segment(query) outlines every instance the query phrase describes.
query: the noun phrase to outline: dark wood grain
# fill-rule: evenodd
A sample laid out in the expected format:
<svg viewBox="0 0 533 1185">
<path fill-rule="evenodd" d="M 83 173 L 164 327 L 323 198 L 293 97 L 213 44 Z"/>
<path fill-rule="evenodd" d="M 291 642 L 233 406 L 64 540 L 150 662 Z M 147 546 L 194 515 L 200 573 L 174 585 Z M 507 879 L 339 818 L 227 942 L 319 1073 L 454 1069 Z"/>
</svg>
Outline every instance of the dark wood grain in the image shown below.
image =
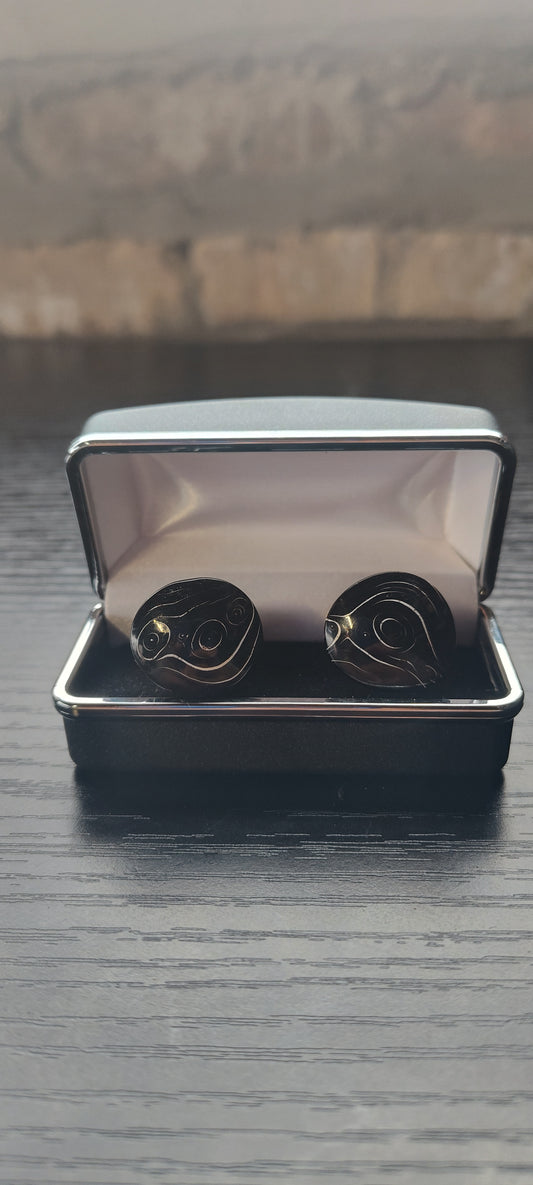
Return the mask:
<svg viewBox="0 0 533 1185">
<path fill-rule="evenodd" d="M 424 788 L 386 787 L 305 784 L 244 786 L 229 782 L 78 779 L 67 756 L 61 719 L 52 711 L 50 687 L 92 600 L 62 466 L 64 450 L 88 409 L 175 396 L 251 393 L 353 393 L 445 398 L 490 406 L 518 446 L 520 464 L 493 605 L 527 690 L 533 674 L 531 347 L 520 342 L 415 346 L 268 346 L 178 350 L 174 347 L 4 346 L 0 358 L 4 414 L 2 454 L 2 692 L 0 1087 L 0 1180 L 11 1185 L 221 1185 L 361 1181 L 364 1185 L 533 1181 L 533 910 L 533 835 L 531 703 L 518 718 L 503 786 L 484 798 L 444 785 L 438 811 L 424 811 Z"/>
</svg>

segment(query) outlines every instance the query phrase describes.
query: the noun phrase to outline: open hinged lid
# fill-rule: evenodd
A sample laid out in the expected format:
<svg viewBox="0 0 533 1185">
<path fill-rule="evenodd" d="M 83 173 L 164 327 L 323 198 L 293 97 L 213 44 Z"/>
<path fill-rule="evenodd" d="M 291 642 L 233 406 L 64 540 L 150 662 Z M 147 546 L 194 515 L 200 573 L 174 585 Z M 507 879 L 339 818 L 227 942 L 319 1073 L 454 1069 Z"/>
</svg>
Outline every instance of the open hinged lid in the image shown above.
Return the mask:
<svg viewBox="0 0 533 1185">
<path fill-rule="evenodd" d="M 475 408 L 388 400 L 273 398 L 180 403 L 103 412 L 90 419 L 68 453 L 67 468 L 94 587 L 104 601 L 106 617 L 118 639 L 128 636 L 134 613 L 151 594 L 172 581 L 206 575 L 228 580 L 243 589 L 258 607 L 266 639 L 320 640 L 329 606 L 346 587 L 370 575 L 391 570 L 412 572 L 430 581 L 446 597 L 454 615 L 459 643 L 469 644 L 475 636 L 479 603 L 493 588 L 514 471 L 514 452 L 489 413 Z"/>
</svg>

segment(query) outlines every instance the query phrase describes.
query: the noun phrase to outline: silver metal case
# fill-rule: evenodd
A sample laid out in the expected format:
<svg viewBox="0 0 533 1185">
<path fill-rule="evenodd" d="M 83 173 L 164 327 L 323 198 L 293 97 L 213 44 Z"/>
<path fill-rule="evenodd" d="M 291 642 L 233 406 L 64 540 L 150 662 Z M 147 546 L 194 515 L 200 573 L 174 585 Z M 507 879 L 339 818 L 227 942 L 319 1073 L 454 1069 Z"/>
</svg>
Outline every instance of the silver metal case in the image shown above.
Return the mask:
<svg viewBox="0 0 533 1185">
<path fill-rule="evenodd" d="M 80 767 L 107 769 L 161 769 L 190 772 L 295 770 L 372 774 L 486 773 L 500 769 L 507 759 L 513 721 L 524 695 L 492 612 L 482 604 L 493 588 L 514 472 L 514 451 L 489 414 L 479 409 L 384 400 L 330 399 L 249 400 L 211 401 L 112 411 L 91 418 L 68 453 L 67 470 L 93 585 L 99 598 L 53 690 L 54 703 L 63 716 L 71 756 Z M 333 668 L 319 640 L 269 640 L 256 670 L 226 698 L 190 703 L 157 689 L 134 664 L 126 641 L 118 645 L 104 608 L 109 573 L 85 473 L 92 457 L 136 457 L 173 454 L 178 471 L 180 456 L 207 454 L 282 454 L 289 467 L 295 454 L 321 452 L 333 469 L 339 451 L 354 458 L 370 452 L 381 464 L 385 454 L 416 452 L 491 454 L 496 460 L 496 478 L 491 485 L 483 547 L 476 573 L 477 623 L 473 643 L 458 648 L 452 672 L 440 685 L 414 692 L 361 687 Z M 204 576 L 212 574 L 206 554 Z"/>
</svg>

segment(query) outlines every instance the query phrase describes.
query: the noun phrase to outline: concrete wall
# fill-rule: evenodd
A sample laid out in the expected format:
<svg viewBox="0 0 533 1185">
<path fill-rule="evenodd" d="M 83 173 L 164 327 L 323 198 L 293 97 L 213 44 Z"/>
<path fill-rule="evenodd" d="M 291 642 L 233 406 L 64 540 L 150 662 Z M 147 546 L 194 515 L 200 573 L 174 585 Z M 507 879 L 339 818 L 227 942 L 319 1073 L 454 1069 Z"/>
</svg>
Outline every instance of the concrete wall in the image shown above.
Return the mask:
<svg viewBox="0 0 533 1185">
<path fill-rule="evenodd" d="M 313 333 L 364 336 L 375 334 L 531 333 L 533 326 L 533 7 L 527 2 L 458 4 L 452 0 L 445 13 L 433 0 L 383 0 L 371 6 L 344 0 L 258 3 L 235 0 L 186 4 L 177 0 L 120 0 L 92 7 L 76 0 L 0 0 L 0 332 L 13 336 L 157 334 L 191 339 Z"/>
</svg>

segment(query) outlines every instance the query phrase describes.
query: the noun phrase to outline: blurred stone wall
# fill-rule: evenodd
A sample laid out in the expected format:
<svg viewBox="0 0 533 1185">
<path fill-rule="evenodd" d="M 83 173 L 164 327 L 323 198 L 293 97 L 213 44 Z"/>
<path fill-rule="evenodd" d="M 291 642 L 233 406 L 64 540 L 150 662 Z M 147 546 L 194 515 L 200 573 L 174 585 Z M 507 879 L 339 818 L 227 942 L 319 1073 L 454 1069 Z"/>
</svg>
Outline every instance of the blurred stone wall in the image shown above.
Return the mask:
<svg viewBox="0 0 533 1185">
<path fill-rule="evenodd" d="M 156 335 L 188 339 L 313 334 L 348 336 L 489 333 L 529 336 L 533 330 L 533 10 L 531 22 L 484 27 L 481 19 L 447 37 L 440 26 L 387 38 L 384 26 L 316 36 L 303 29 L 253 40 L 230 36 L 125 53 L 70 53 L 0 60 L 0 332 L 9 336 L 102 335 Z"/>
</svg>

